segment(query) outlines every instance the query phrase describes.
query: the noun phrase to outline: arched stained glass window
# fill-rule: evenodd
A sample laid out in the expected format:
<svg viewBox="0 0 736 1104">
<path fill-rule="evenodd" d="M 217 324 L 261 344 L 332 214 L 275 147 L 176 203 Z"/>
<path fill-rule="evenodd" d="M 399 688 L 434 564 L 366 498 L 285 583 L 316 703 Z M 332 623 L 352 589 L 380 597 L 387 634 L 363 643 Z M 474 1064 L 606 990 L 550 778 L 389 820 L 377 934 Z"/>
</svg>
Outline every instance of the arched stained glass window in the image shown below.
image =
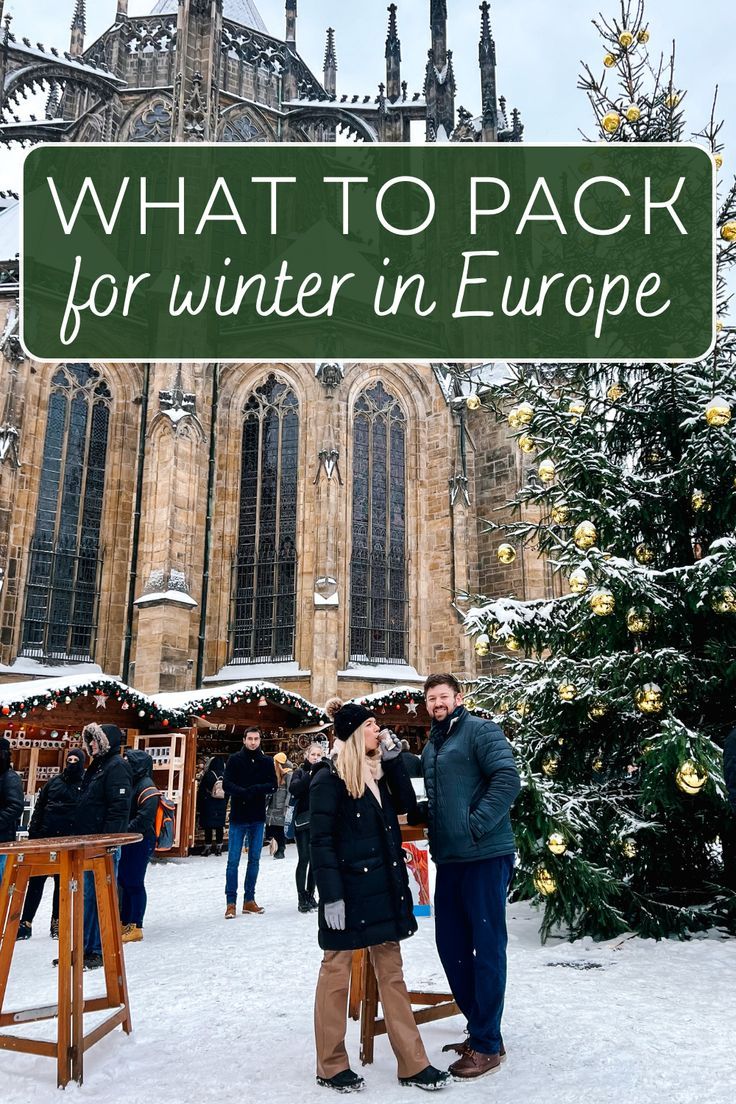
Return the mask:
<svg viewBox="0 0 736 1104">
<path fill-rule="evenodd" d="M 406 560 L 406 422 L 398 400 L 379 382 L 361 393 L 355 405 L 353 427 L 353 465 L 350 639 L 350 657 L 352 661 L 374 663 L 407 663 L 407 583 Z"/>
<path fill-rule="evenodd" d="M 291 389 L 272 375 L 248 399 L 244 411 L 238 539 L 234 575 L 234 614 L 231 632 L 233 663 L 286 661 L 293 659 L 296 621 L 296 539 L 299 414 L 298 400 Z"/>
<path fill-rule="evenodd" d="M 22 631 L 21 654 L 62 661 L 90 660 L 93 656 L 101 562 L 100 533 L 108 440 L 111 392 L 98 371 L 86 363 L 59 367 L 51 383 L 36 519 L 30 550 Z"/>
</svg>

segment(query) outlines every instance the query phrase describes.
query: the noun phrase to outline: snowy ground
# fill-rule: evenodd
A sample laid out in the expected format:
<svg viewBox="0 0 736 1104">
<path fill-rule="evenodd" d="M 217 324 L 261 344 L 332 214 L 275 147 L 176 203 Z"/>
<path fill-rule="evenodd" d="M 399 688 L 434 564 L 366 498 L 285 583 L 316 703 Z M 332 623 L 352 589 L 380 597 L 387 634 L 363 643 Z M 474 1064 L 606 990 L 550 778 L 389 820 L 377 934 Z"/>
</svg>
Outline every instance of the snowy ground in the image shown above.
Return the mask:
<svg viewBox="0 0 736 1104">
<path fill-rule="evenodd" d="M 223 921 L 225 857 L 158 863 L 150 870 L 146 940 L 125 950 L 134 1028 L 129 1038 L 118 1029 L 86 1054 L 84 1087 L 70 1086 L 65 1096 L 95 1104 L 200 1104 L 230 1102 L 274 1104 L 314 1104 L 338 1097 L 314 1083 L 312 999 L 320 957 L 314 916 L 297 914 L 293 880 L 296 849 L 288 847 L 286 861 L 273 861 L 264 850 L 257 896 L 266 914 Z M 713 936 L 686 943 L 627 940 L 606 944 L 553 942 L 539 946 L 536 915 L 526 906 L 509 907 L 510 967 L 504 1033 L 509 1059 L 500 1072 L 475 1084 L 451 1084 L 443 1100 L 473 1104 L 495 1099 L 506 1104 L 729 1104 L 736 1098 L 734 1071 L 736 941 Z M 30 940 L 17 946 L 6 1005 L 8 1009 L 50 1001 L 56 977 L 50 963 L 57 945 L 48 938 L 49 884 Z M 53 1061 L 0 1050 L 0 1100 L 5 1104 L 59 1104 Z M 419 933 L 403 945 L 409 986 L 445 989 L 433 943 L 432 920 L 421 919 Z M 375 1065 L 364 1069 L 368 1087 L 361 1099 L 419 1103 L 422 1093 L 399 1087 L 387 1039 L 377 1039 Z M 441 1045 L 461 1036 L 462 1022 L 453 1018 L 422 1028 L 430 1059 L 442 1066 Z M 357 1024 L 350 1023 L 348 1040 L 354 1068 L 358 1068 Z M 101 972 L 84 975 L 87 993 L 97 992 L 103 985 Z M 33 1025 L 38 1036 L 51 1037 L 49 1025 Z"/>
</svg>

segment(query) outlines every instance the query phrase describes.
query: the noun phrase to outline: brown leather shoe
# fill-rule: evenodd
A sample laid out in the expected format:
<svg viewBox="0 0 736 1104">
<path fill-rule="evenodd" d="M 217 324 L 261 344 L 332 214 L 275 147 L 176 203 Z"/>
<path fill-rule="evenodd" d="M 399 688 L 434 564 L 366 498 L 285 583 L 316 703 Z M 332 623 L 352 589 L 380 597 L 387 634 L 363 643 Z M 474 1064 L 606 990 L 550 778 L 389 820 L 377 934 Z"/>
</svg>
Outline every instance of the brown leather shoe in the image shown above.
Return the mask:
<svg viewBox="0 0 736 1104">
<path fill-rule="evenodd" d="M 263 907 L 258 906 L 255 900 L 247 901 L 244 900 L 242 910 L 243 913 L 261 914 L 265 911 Z"/>
<path fill-rule="evenodd" d="M 225 918 L 227 919 L 236 917 L 236 903 L 229 904 L 228 903 L 226 907 Z"/>
<path fill-rule="evenodd" d="M 454 1043 L 447 1044 L 442 1047 L 442 1053 L 453 1052 L 462 1055 L 470 1048 L 466 1037 L 464 1040 Z M 499 1055 L 502 1062 L 506 1060 L 506 1052 L 504 1044 L 501 1041 Z"/>
<path fill-rule="evenodd" d="M 480 1053 L 466 1046 L 465 1053 L 455 1062 L 450 1065 L 449 1071 L 455 1079 L 460 1080 L 476 1079 L 497 1071 L 501 1064 L 501 1057 L 499 1053 L 491 1055 Z"/>
</svg>

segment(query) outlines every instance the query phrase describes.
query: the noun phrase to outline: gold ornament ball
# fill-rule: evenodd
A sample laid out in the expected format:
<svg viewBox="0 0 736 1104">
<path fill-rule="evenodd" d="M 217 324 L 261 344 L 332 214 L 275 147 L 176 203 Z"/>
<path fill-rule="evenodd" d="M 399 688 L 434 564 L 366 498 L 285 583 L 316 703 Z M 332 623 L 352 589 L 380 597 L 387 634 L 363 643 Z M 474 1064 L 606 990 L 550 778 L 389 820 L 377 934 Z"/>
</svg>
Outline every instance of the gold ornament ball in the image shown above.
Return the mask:
<svg viewBox="0 0 736 1104">
<path fill-rule="evenodd" d="M 654 561 L 655 557 L 654 551 L 651 547 L 644 543 L 640 543 L 635 550 L 635 558 L 640 565 L 649 565 Z"/>
<path fill-rule="evenodd" d="M 515 636 L 509 635 L 506 639 L 505 643 L 508 651 L 513 652 L 517 652 L 521 649 L 521 645 Z"/>
<path fill-rule="evenodd" d="M 588 589 L 589 583 L 586 573 L 582 568 L 576 568 L 571 573 L 569 577 L 569 584 L 571 592 L 576 595 L 581 595 Z"/>
<path fill-rule="evenodd" d="M 721 226 L 720 234 L 722 239 L 730 243 L 736 241 L 736 220 L 730 220 Z"/>
<path fill-rule="evenodd" d="M 624 30 L 618 35 L 618 40 L 623 49 L 628 49 L 634 41 L 634 37 L 631 32 Z"/>
<path fill-rule="evenodd" d="M 560 833 L 551 833 L 547 841 L 547 846 L 551 853 L 558 855 L 564 854 L 567 849 L 567 843 L 565 837 Z"/>
<path fill-rule="evenodd" d="M 637 122 L 640 118 L 641 114 L 640 108 L 635 104 L 629 104 L 625 109 L 625 115 L 628 122 L 633 123 Z"/>
<path fill-rule="evenodd" d="M 720 154 L 716 154 L 714 158 L 715 164 L 717 169 L 721 168 L 723 164 L 723 158 Z"/>
<path fill-rule="evenodd" d="M 465 697 L 463 703 L 465 707 L 469 712 L 475 709 L 477 704 L 472 697 Z"/>
<path fill-rule="evenodd" d="M 530 424 L 534 415 L 534 409 L 528 402 L 524 402 L 513 408 L 508 417 L 509 425 L 513 428 L 520 428 Z"/>
<path fill-rule="evenodd" d="M 537 891 L 543 896 L 548 896 L 554 893 L 557 889 L 557 885 L 553 876 L 546 867 L 541 866 L 536 869 L 533 878 L 533 883 Z"/>
<path fill-rule="evenodd" d="M 628 838 L 621 841 L 621 849 L 625 857 L 629 859 L 635 858 L 638 852 L 638 848 L 635 840 L 631 838 Z"/>
<path fill-rule="evenodd" d="M 675 93 L 669 93 L 665 99 L 665 105 L 670 109 L 674 109 L 679 105 L 680 99 L 679 95 Z"/>
<path fill-rule="evenodd" d="M 490 637 L 486 634 L 480 634 L 476 639 L 474 646 L 477 655 L 482 656 L 488 655 L 490 650 Z"/>
<path fill-rule="evenodd" d="M 708 404 L 705 410 L 705 417 L 709 426 L 714 427 L 721 427 L 725 426 L 730 422 L 732 415 L 731 407 L 727 400 L 721 396 L 715 396 Z"/>
<path fill-rule="evenodd" d="M 555 776 L 557 774 L 559 766 L 559 757 L 555 754 L 550 754 L 543 759 L 542 766 L 542 771 L 549 777 Z"/>
<path fill-rule="evenodd" d="M 565 504 L 561 503 L 551 507 L 551 517 L 554 522 L 559 525 L 564 525 L 568 522 L 570 514 L 569 508 Z"/>
<path fill-rule="evenodd" d="M 616 63 L 616 59 L 614 55 L 609 53 L 604 56 L 603 63 L 606 68 L 612 68 Z"/>
<path fill-rule="evenodd" d="M 717 333 L 718 333 L 722 332 L 724 324 L 722 320 L 717 320 L 716 323 L 715 328 Z"/>
<path fill-rule="evenodd" d="M 556 470 L 554 461 L 548 458 L 540 462 L 538 469 L 538 474 L 543 483 L 549 483 L 553 482 L 555 478 Z"/>
<path fill-rule="evenodd" d="M 675 776 L 676 783 L 683 792 L 690 795 L 697 795 L 708 780 L 708 774 L 704 767 L 692 760 L 685 760 L 678 769 Z"/>
<path fill-rule="evenodd" d="M 625 388 L 619 383 L 614 383 L 607 389 L 607 397 L 610 402 L 616 402 L 624 396 L 625 392 Z"/>
<path fill-rule="evenodd" d="M 643 29 L 638 32 L 637 37 L 638 42 L 642 44 L 647 44 L 649 40 L 650 35 L 648 29 Z"/>
<path fill-rule="evenodd" d="M 720 614 L 725 614 L 736 613 L 736 591 L 731 586 L 724 586 L 712 599 L 712 607 L 714 611 Z"/>
<path fill-rule="evenodd" d="M 584 401 L 574 399 L 570 401 L 568 408 L 568 414 L 573 417 L 579 419 L 585 412 L 586 407 Z"/>
<path fill-rule="evenodd" d="M 691 498 L 691 504 L 694 511 L 699 512 L 703 511 L 707 512 L 711 509 L 711 505 L 708 501 L 707 498 L 702 490 L 697 489 L 693 491 Z"/>
<path fill-rule="evenodd" d="M 609 134 L 613 134 L 618 130 L 621 120 L 621 116 L 615 111 L 610 111 L 601 119 L 601 124 L 605 132 Z"/>
<path fill-rule="evenodd" d="M 603 589 L 598 589 L 590 596 L 589 605 L 593 613 L 600 617 L 610 615 L 613 611 L 615 607 L 615 597 L 609 590 Z"/>
<path fill-rule="evenodd" d="M 529 702 L 522 700 L 517 703 L 515 707 L 516 712 L 522 719 L 528 714 L 529 708 Z"/>
<path fill-rule="evenodd" d="M 603 761 L 599 756 L 592 762 L 592 769 L 596 772 L 602 772 L 604 765 Z"/>
<path fill-rule="evenodd" d="M 498 707 L 498 712 L 503 715 L 507 714 L 510 710 L 510 705 L 508 701 L 502 701 Z"/>
<path fill-rule="evenodd" d="M 577 688 L 573 683 L 565 682 L 558 687 L 558 696 L 561 701 L 567 703 L 574 701 L 577 696 Z"/>
<path fill-rule="evenodd" d="M 516 550 L 510 543 L 501 543 L 497 550 L 497 558 L 501 564 L 509 565 L 515 561 L 517 555 Z"/>
<path fill-rule="evenodd" d="M 582 521 L 576 528 L 573 535 L 576 546 L 582 550 L 587 550 L 595 545 L 597 538 L 597 531 L 595 525 L 590 521 Z"/>
<path fill-rule="evenodd" d="M 478 410 L 481 406 L 481 400 L 477 393 L 472 393 L 466 397 L 466 406 L 468 410 L 473 411 Z"/>
<path fill-rule="evenodd" d="M 664 706 L 663 695 L 660 687 L 655 683 L 647 683 L 637 690 L 635 696 L 635 703 L 640 712 L 646 715 L 655 715 L 660 713 Z"/>
<path fill-rule="evenodd" d="M 608 713 L 608 707 L 603 701 L 594 701 L 588 711 L 588 715 L 590 719 L 597 720 L 602 718 Z"/>
<path fill-rule="evenodd" d="M 634 634 L 643 634 L 650 630 L 652 623 L 652 615 L 650 610 L 645 607 L 632 607 L 627 611 L 626 622 L 628 631 Z"/>
<path fill-rule="evenodd" d="M 534 439 L 529 434 L 522 434 L 517 440 L 517 444 L 521 451 L 528 454 L 534 451 L 536 447 Z"/>
</svg>

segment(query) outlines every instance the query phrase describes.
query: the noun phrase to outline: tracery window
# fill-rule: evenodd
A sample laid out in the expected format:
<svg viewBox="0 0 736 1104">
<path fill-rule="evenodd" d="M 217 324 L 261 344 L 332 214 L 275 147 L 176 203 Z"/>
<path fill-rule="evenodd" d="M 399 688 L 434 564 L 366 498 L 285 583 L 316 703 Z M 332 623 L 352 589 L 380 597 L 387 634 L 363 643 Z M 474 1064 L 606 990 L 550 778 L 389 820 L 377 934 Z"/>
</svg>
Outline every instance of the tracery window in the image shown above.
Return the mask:
<svg viewBox="0 0 736 1104">
<path fill-rule="evenodd" d="M 234 572 L 231 659 L 239 663 L 293 660 L 296 622 L 296 569 L 297 475 L 299 428 L 299 405 L 296 396 L 288 386 L 272 375 L 249 396 L 244 410 L 238 538 Z"/>
<path fill-rule="evenodd" d="M 352 661 L 368 663 L 407 663 L 408 628 L 407 622 L 406 507 L 406 421 L 398 400 L 379 382 L 361 393 L 355 405 L 353 427 L 352 541 L 350 576 L 350 657 Z"/>
<path fill-rule="evenodd" d="M 21 642 L 21 654 L 52 660 L 74 661 L 89 660 L 93 657 L 101 563 L 100 534 L 108 441 L 111 393 L 99 371 L 86 363 L 61 366 L 52 378 L 35 524 L 30 548 Z"/>
</svg>

